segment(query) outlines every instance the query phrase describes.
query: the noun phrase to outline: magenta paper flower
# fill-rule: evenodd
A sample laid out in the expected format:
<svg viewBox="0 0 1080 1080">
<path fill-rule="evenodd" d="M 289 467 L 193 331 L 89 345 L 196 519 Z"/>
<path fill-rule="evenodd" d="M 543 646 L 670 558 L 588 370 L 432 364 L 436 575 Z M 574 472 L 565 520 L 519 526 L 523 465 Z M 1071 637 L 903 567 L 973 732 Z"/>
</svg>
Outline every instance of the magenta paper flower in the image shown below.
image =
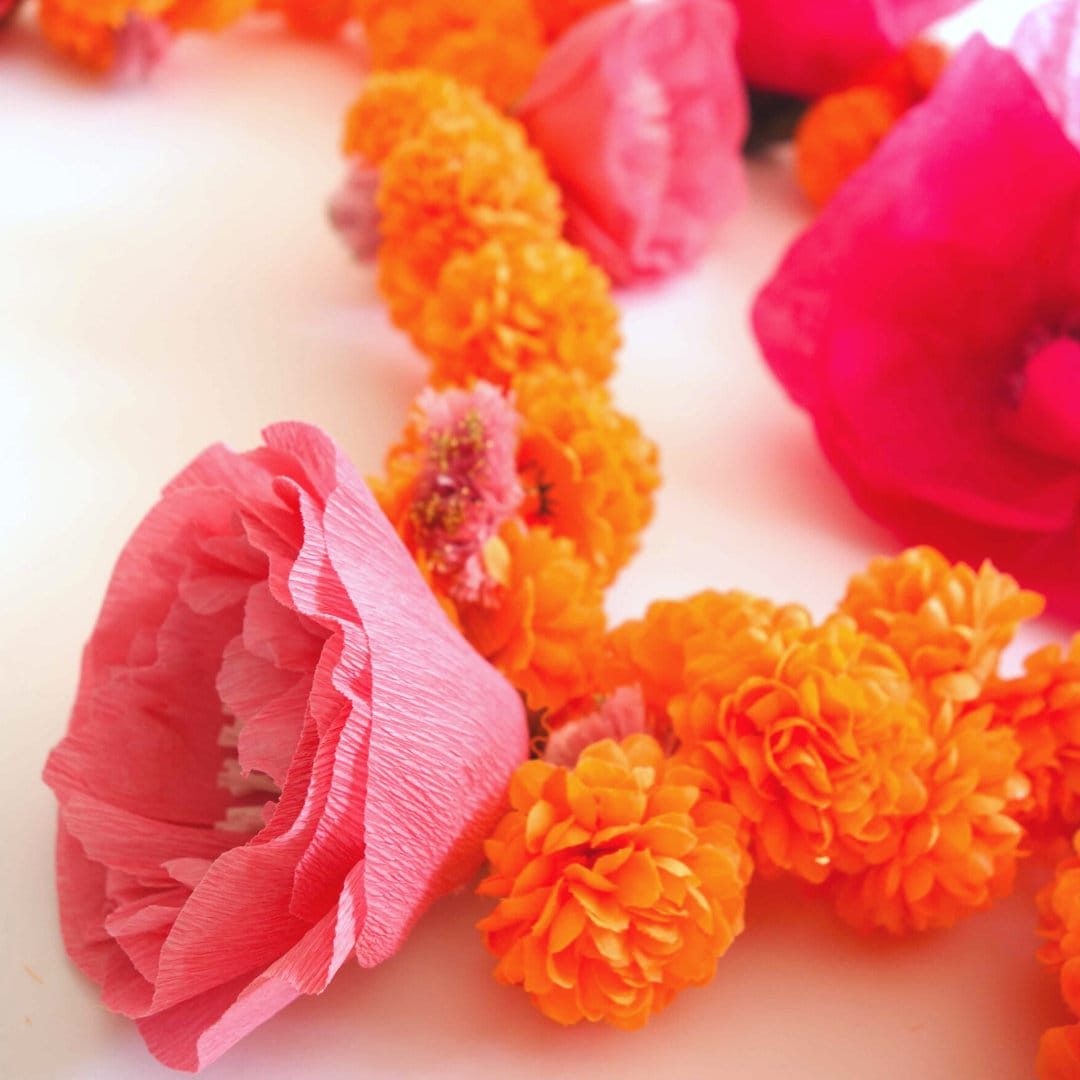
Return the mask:
<svg viewBox="0 0 1080 1080">
<path fill-rule="evenodd" d="M 812 415 L 821 445 L 859 502 L 907 540 L 933 543 L 960 559 L 992 558 L 1064 609 L 1080 614 L 1080 158 L 1015 57 L 976 38 L 955 58 L 928 103 L 913 109 L 793 247 L 756 302 L 753 323 L 766 358 L 793 398 Z"/>
<path fill-rule="evenodd" d="M 733 53 L 738 20 L 729 0 L 655 0 L 649 3 L 616 3 L 579 21 L 553 45 L 517 113 L 562 189 L 567 211 L 567 237 L 585 248 L 614 281 L 621 284 L 663 276 L 690 264 L 703 254 L 720 223 L 741 206 L 745 188 L 740 152 L 748 124 L 746 96 Z"/>
<path fill-rule="evenodd" d="M 60 803 L 57 872 L 63 937 L 73 960 L 102 987 L 104 1004 L 135 1019 L 151 1051 L 169 1066 L 198 1071 L 300 994 L 318 994 L 349 955 L 370 967 L 392 955 L 432 899 L 469 880 L 481 861 L 481 842 L 500 813 L 508 776 L 527 755 L 527 731 L 520 698 L 454 631 L 371 495 L 334 443 L 315 428 L 291 423 L 268 429 L 264 447 L 243 455 L 212 447 L 179 475 L 136 531 L 117 564 L 85 658 L 69 732 L 49 757 L 44 775 Z"/>
<path fill-rule="evenodd" d="M 1049 108 L 1059 118 L 1071 140 L 1080 145 L 1080 0 L 1053 0 L 1029 12 L 1018 27 L 1012 46 L 1014 52 L 1042 92 Z"/>
<path fill-rule="evenodd" d="M 813 98 L 848 85 L 856 77 L 912 40 L 933 22 L 965 6 L 970 0 L 736 0 L 741 20 L 738 56 L 746 78 L 753 86 Z"/>
</svg>

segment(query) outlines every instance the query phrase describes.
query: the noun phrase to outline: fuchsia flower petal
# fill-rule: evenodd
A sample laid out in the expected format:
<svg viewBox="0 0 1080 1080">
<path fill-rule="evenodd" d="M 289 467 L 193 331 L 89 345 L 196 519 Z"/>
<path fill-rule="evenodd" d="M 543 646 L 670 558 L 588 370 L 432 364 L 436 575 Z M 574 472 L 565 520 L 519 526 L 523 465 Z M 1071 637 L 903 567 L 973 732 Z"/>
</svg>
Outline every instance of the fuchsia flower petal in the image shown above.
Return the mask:
<svg viewBox="0 0 1080 1080">
<path fill-rule="evenodd" d="M 744 182 L 740 152 L 747 125 L 746 96 L 733 54 L 738 21 L 729 0 L 657 0 L 649 4 L 626 3 L 610 5 L 579 21 L 553 45 L 517 112 L 563 190 L 567 214 L 567 237 L 583 246 L 618 284 L 663 276 L 700 258 L 719 224 L 743 204 Z"/>
<path fill-rule="evenodd" d="M 795 401 L 811 412 L 823 448 L 860 503 L 907 539 L 934 543 L 956 557 L 977 561 L 988 555 L 1066 609 L 1080 610 L 1080 576 L 1074 571 L 1080 547 L 1080 464 L 1076 452 L 1080 385 L 1072 366 L 1080 329 L 1080 157 L 1013 56 L 977 38 L 956 57 L 929 101 L 907 114 L 871 161 L 850 181 L 789 252 L 755 305 L 754 326 L 766 358 Z"/>
<path fill-rule="evenodd" d="M 205 452 L 171 484 L 132 538 L 117 564 L 84 664 L 68 734 L 49 757 L 44 776 L 61 803 L 57 863 L 63 936 L 71 956 L 101 986 L 105 1004 L 137 1019 L 147 1045 L 167 1065 L 197 1071 L 301 993 L 319 993 L 350 953 L 369 966 L 392 954 L 431 899 L 468 880 L 480 864 L 482 839 L 499 813 L 509 775 L 528 752 L 521 698 L 453 629 L 370 493 L 328 437 L 302 424 L 269 428 L 265 447 L 242 456 L 219 447 Z"/>
<path fill-rule="evenodd" d="M 965 6 L 971 0 L 829 0 L 825 2 L 794 2 L 790 0 L 736 0 L 741 20 L 738 56 L 747 80 L 754 86 L 813 98 L 846 86 L 862 73 L 910 41 L 933 22 Z"/>
</svg>

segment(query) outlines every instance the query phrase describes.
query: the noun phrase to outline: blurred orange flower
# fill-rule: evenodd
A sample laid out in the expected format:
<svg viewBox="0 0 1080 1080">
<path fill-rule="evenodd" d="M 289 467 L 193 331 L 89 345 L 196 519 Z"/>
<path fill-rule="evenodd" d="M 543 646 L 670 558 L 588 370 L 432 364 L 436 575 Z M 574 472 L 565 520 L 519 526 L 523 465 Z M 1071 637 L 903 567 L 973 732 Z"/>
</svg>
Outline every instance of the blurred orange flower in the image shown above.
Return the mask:
<svg viewBox="0 0 1080 1080">
<path fill-rule="evenodd" d="M 1020 768 L 1031 781 L 1030 795 L 1018 808 L 1030 825 L 1049 826 L 1056 831 L 1062 826 L 1074 829 L 1080 825 L 1080 635 L 1076 635 L 1066 652 L 1056 643 L 1031 654 L 1025 661 L 1025 674 L 1013 679 L 995 679 L 988 685 L 984 698 L 994 705 L 997 722 L 1013 730 L 1021 748 Z"/>
<path fill-rule="evenodd" d="M 517 374 L 543 364 L 582 371 L 596 381 L 607 379 L 614 369 L 614 356 L 620 344 L 618 311 L 613 303 L 608 279 L 582 251 L 555 237 L 512 244 L 499 240 L 454 255 L 446 264 L 414 330 L 416 345 L 432 360 L 436 382 L 462 383 L 473 377 L 508 386 Z"/>
<path fill-rule="evenodd" d="M 1080 1015 L 1080 856 L 1080 833 L 1074 839 L 1075 854 L 1062 862 L 1057 868 L 1054 879 L 1040 893 L 1037 900 L 1040 916 L 1039 933 L 1048 940 L 1039 952 L 1039 958 L 1050 971 L 1057 973 L 1064 999 L 1074 1014 Z M 1080 1073 L 1080 1024 L 1049 1029 L 1041 1040 L 1037 1062 L 1038 1080 L 1074 1080 Z"/>
<path fill-rule="evenodd" d="M 500 959 L 495 974 L 501 982 L 522 986 L 545 1015 L 563 1024 L 602 1020 L 624 1029 L 640 1028 L 682 989 L 710 981 L 717 961 L 744 927 L 744 895 L 752 870 L 751 860 L 738 838 L 738 816 L 732 807 L 702 795 L 703 773 L 666 759 L 657 741 L 646 735 L 633 735 L 619 744 L 607 739 L 584 750 L 573 771 L 541 761 L 530 761 L 517 770 L 510 785 L 511 809 L 485 846 L 492 872 L 477 891 L 500 901 L 480 926 L 488 948 Z"/>
</svg>

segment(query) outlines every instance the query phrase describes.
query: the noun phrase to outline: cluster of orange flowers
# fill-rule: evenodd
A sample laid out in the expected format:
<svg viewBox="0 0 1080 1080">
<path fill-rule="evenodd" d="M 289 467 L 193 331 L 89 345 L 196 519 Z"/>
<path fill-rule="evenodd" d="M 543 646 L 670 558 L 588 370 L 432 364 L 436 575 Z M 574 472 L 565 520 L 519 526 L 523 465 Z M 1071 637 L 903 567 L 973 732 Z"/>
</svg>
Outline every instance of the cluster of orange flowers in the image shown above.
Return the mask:
<svg viewBox="0 0 1080 1080">
<path fill-rule="evenodd" d="M 870 158 L 881 142 L 905 113 L 928 96 L 943 71 L 948 59 L 947 51 L 940 45 L 929 41 L 916 41 L 901 53 L 869 72 L 854 85 L 822 97 L 805 114 L 796 132 L 796 156 L 797 174 L 803 190 L 817 207 L 824 206 L 847 179 Z"/>
<path fill-rule="evenodd" d="M 525 92 L 543 58 L 547 44 L 578 19 L 612 0 L 345 0 L 39 0 L 39 20 L 44 36 L 53 46 L 83 66 L 98 72 L 111 71 L 122 58 L 126 37 L 148 22 L 169 33 L 221 30 L 253 11 L 277 14 L 299 35 L 332 39 L 351 23 L 362 27 L 368 58 L 376 72 L 421 67 L 443 73 L 476 87 L 498 107 L 509 107 Z"/>
<path fill-rule="evenodd" d="M 583 253 L 560 238 L 562 216 L 558 190 L 518 124 L 500 113 L 477 92 L 433 71 L 419 70 L 374 75 L 346 122 L 345 151 L 378 171 L 379 279 L 392 315 L 431 361 L 433 388 L 419 399 L 402 439 L 388 454 L 386 479 L 375 483 L 380 500 L 447 608 L 474 646 L 521 689 L 532 712 L 549 716 L 588 692 L 604 635 L 603 591 L 637 549 L 639 534 L 650 519 L 658 480 L 656 446 L 615 406 L 603 381 L 612 373 L 620 336 L 608 280 Z M 494 459 L 507 457 L 511 476 Z"/>
</svg>

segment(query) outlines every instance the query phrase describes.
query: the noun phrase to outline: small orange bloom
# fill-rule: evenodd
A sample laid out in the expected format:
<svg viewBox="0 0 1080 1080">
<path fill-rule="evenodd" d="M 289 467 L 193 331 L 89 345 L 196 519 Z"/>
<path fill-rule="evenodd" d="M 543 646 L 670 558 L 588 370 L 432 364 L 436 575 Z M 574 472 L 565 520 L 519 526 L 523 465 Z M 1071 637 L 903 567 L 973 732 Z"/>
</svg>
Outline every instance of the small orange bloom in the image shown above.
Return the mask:
<svg viewBox="0 0 1080 1080">
<path fill-rule="evenodd" d="M 1007 726 L 1014 732 L 1021 746 L 1020 768 L 1031 780 L 1031 795 L 1018 809 L 1032 825 L 1075 828 L 1080 826 L 1080 635 L 1076 635 L 1066 653 L 1056 643 L 1031 654 L 1025 661 L 1025 674 L 1015 679 L 993 679 L 986 689 L 984 699 L 994 705 L 997 723 Z"/>
<path fill-rule="evenodd" d="M 93 72 L 103 73 L 112 69 L 115 59 L 115 30 L 109 23 L 86 17 L 64 0 L 39 0 L 38 15 L 41 31 L 46 40 L 54 49 Z"/>
<path fill-rule="evenodd" d="M 513 384 L 516 405 L 521 421 L 517 468 L 528 497 L 522 513 L 530 525 L 548 525 L 555 535 L 571 538 L 578 553 L 595 567 L 602 583 L 609 583 L 637 550 L 640 534 L 653 515 L 653 493 L 659 485 L 656 445 L 644 436 L 636 422 L 615 409 L 606 388 L 590 382 L 582 371 L 563 371 L 549 365 L 521 375 Z"/>
<path fill-rule="evenodd" d="M 383 162 L 378 199 L 382 244 L 379 252 L 380 286 L 395 322 L 412 333 L 446 263 L 456 254 L 477 249 L 495 238 L 515 243 L 557 238 L 562 226 L 560 192 L 548 176 L 542 158 L 528 146 L 522 127 L 508 118 L 489 123 L 489 118 L 436 112 L 417 137 L 402 142 Z"/>
<path fill-rule="evenodd" d="M 734 664 L 765 651 L 767 642 L 776 633 L 807 630 L 813 623 L 807 610 L 793 605 L 780 607 L 765 599 L 738 592 L 723 593 L 707 590 L 680 601 L 657 601 L 650 605 L 642 619 L 628 620 L 612 631 L 606 639 L 601 681 L 607 687 L 640 685 L 651 719 L 660 731 L 670 730 L 669 702 L 686 688 L 688 658 L 704 655 L 713 658 L 723 649 Z"/>
<path fill-rule="evenodd" d="M 402 141 L 419 136 L 425 127 L 440 113 L 460 117 L 468 115 L 497 125 L 500 115 L 487 103 L 479 92 L 447 76 L 425 69 L 375 73 L 366 81 L 364 90 L 347 115 L 342 151 L 348 156 L 361 155 L 371 166 L 379 166 Z"/>
<path fill-rule="evenodd" d="M 920 810 L 926 796 L 913 771 L 928 742 L 926 711 L 917 699 L 902 660 L 889 646 L 858 630 L 851 619 L 836 616 L 820 627 L 775 634 L 751 653 L 733 652 L 725 641 L 717 641 L 715 654 L 703 648 L 692 664 L 686 692 L 672 700 L 670 710 L 681 754 L 708 773 L 754 829 L 756 858 L 765 867 L 790 870 L 811 882 L 824 882 L 835 868 L 848 873 L 865 866 L 866 852 L 889 838 L 891 818 Z"/>
<path fill-rule="evenodd" d="M 977 572 L 965 563 L 951 564 L 943 555 L 929 547 L 914 547 L 895 557 L 875 558 L 864 572 L 853 577 L 839 611 L 852 616 L 863 630 L 880 638 L 896 650 L 914 675 L 938 700 L 974 701 L 995 670 L 1001 652 L 1014 636 L 1019 623 L 1040 614 L 1045 603 L 1039 594 L 1021 590 L 1015 580 L 985 561 Z"/>
<path fill-rule="evenodd" d="M 1019 746 L 1008 729 L 994 729 L 992 708 L 945 701 L 939 705 L 929 730 L 930 741 L 914 772 L 921 795 L 915 810 L 893 816 L 880 842 L 866 846 L 861 854 L 870 866 L 862 873 L 834 878 L 836 906 L 842 918 L 863 930 L 882 929 L 897 933 L 949 927 L 965 916 L 989 908 L 993 901 L 1011 892 L 1024 831 L 1010 814 L 1011 805 L 1027 791 L 1027 781 L 1018 770 Z"/>
<path fill-rule="evenodd" d="M 1080 832 L 1074 838 L 1075 854 L 1061 863 L 1056 870 L 1054 879 L 1040 893 L 1037 899 L 1040 918 L 1039 934 L 1048 940 L 1039 951 L 1039 958 L 1049 970 L 1058 974 L 1064 999 L 1074 1014 L 1080 1015 Z M 1039 1080 L 1074 1080 L 1080 1073 L 1080 1024 L 1052 1029 L 1043 1034 L 1036 1066 Z"/>
<path fill-rule="evenodd" d="M 577 555 L 569 539 L 553 537 L 547 528 L 527 528 L 517 520 L 506 523 L 499 535 L 508 552 L 506 583 L 493 604 L 459 604 L 459 618 L 467 639 L 525 695 L 527 706 L 534 711 L 553 711 L 585 693 L 601 647 L 605 624 L 602 590 L 593 569 Z"/>
<path fill-rule="evenodd" d="M 210 32 L 219 32 L 229 27 L 255 8 L 255 0 L 174 0 L 164 14 L 165 21 L 176 31 Z"/>
<path fill-rule="evenodd" d="M 816 206 L 822 207 L 855 171 L 868 160 L 899 119 L 930 92 L 947 63 L 948 51 L 935 43 L 919 41 L 872 72 L 859 84 L 821 98 L 807 112 L 800 123 L 796 136 L 796 159 L 798 176 L 803 189 Z"/>
<path fill-rule="evenodd" d="M 512 244 L 497 239 L 477 249 L 460 252 L 448 260 L 413 335 L 417 345 L 433 362 L 435 381 L 461 383 L 472 377 L 481 378 L 506 387 L 519 372 L 544 364 L 583 371 L 596 381 L 607 379 L 614 369 L 614 356 L 620 344 L 618 312 L 612 300 L 609 281 L 582 251 L 555 237 Z"/>
<path fill-rule="evenodd" d="M 543 57 L 542 28 L 529 0 L 409 0 L 408 4 L 397 0 L 355 0 L 353 10 L 364 26 L 373 66 L 378 72 L 417 67 L 440 72 L 477 86 L 499 107 L 509 106 L 528 86 Z"/>
<path fill-rule="evenodd" d="M 671 762 L 651 736 L 635 734 L 619 744 L 608 739 L 585 749 L 573 771 L 538 760 L 521 765 L 510 783 L 511 809 L 485 846 L 492 872 L 477 891 L 500 900 L 492 913 L 479 924 L 488 948 L 499 958 L 495 976 L 503 983 L 522 986 L 543 1014 L 563 1024 L 602 1020 L 624 1029 L 640 1028 L 686 987 L 706 984 L 714 975 L 717 961 L 744 927 L 744 895 L 753 867 L 738 835 L 738 816 L 732 807 L 702 795 L 705 776 L 684 764 Z"/>
</svg>

